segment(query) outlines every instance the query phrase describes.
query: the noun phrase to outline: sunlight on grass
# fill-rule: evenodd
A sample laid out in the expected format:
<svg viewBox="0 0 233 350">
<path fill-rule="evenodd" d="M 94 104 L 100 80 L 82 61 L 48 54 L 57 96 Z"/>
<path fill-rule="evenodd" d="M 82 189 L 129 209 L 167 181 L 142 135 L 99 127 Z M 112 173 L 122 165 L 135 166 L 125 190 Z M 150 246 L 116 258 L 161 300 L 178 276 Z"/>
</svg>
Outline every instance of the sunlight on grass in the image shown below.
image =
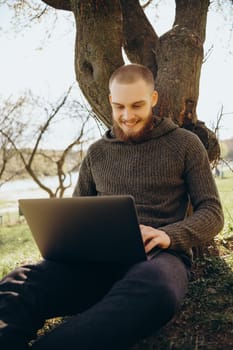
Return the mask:
<svg viewBox="0 0 233 350">
<path fill-rule="evenodd" d="M 219 192 L 221 199 L 227 222 L 229 220 L 233 221 L 233 174 L 228 174 L 230 175 L 226 175 L 223 179 L 216 179 L 217 187 L 218 185 Z"/>
<path fill-rule="evenodd" d="M 0 258 L 1 262 L 0 269 L 0 278 L 19 264 L 32 262 L 38 260 L 40 256 L 38 249 L 32 238 L 31 234 L 27 225 L 25 224 L 19 224 L 15 226 L 5 226 L 1 227 L 0 234 Z"/>
<path fill-rule="evenodd" d="M 221 239 L 221 244 L 225 245 L 226 244 L 227 246 L 229 239 L 231 243 L 231 249 L 233 246 L 232 242 L 233 240 L 233 173 L 229 171 L 227 172 L 226 172 L 223 178 L 218 178 L 217 177 L 216 182 L 219 192 L 224 212 L 225 218 L 225 223 L 223 231 L 217 236 Z M 233 267 L 231 263 L 232 269 Z"/>
</svg>

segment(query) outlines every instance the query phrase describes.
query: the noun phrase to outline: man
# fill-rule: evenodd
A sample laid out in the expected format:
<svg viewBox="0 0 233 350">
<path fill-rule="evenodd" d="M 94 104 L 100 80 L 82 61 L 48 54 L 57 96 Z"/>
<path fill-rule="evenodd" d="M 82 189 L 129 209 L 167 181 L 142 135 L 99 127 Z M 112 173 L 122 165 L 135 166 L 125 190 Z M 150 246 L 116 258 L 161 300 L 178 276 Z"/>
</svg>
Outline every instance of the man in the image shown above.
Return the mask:
<svg viewBox="0 0 233 350">
<path fill-rule="evenodd" d="M 156 118 L 151 111 L 157 102 L 158 95 L 154 88 L 153 74 L 145 67 L 134 63 L 119 68 L 111 75 L 109 86 L 113 120 L 113 128 L 105 133 L 103 138 L 91 145 L 82 164 L 77 185 L 74 192 L 75 196 L 117 195 L 130 194 L 135 198 L 145 250 L 148 254 L 157 247 L 161 249 L 152 259 L 131 266 L 112 264 L 85 264 L 69 265 L 47 261 L 38 264 L 21 267 L 4 278 L 0 284 L 0 345 L 2 350 L 27 349 L 27 342 L 36 336 L 36 330 L 43 325 L 46 318 L 62 315 L 73 315 L 68 320 L 33 345 L 32 350 L 53 349 L 102 350 L 127 349 L 141 339 L 159 329 L 172 318 L 182 302 L 186 292 L 191 262 L 191 248 L 200 245 L 209 240 L 223 228 L 223 214 L 217 190 L 211 172 L 206 151 L 197 137 L 190 132 L 180 128 L 167 118 Z M 187 218 L 186 211 L 190 199 L 193 207 L 193 214 Z"/>
</svg>

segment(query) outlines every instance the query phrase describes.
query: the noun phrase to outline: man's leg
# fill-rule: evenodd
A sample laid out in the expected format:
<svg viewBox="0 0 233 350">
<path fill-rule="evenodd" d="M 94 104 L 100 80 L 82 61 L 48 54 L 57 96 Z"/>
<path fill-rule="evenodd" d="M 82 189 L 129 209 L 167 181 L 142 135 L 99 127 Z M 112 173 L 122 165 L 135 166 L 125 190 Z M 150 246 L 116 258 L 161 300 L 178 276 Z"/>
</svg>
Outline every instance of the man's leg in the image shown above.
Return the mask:
<svg viewBox="0 0 233 350">
<path fill-rule="evenodd" d="M 79 315 L 73 317 L 44 337 L 32 346 L 32 350 L 42 350 L 51 349 L 62 350 L 66 349 L 73 350 L 121 350 L 126 349 L 141 339 L 151 334 L 151 332 L 158 330 L 172 318 L 183 300 L 185 294 L 187 289 L 188 277 L 188 270 L 180 259 L 175 256 L 165 252 L 161 252 L 157 257 L 150 261 L 139 263 L 130 267 L 124 276 L 115 283 L 105 297 L 86 311 Z"/>
<path fill-rule="evenodd" d="M 44 261 L 37 264 L 24 266 L 17 269 L 5 277 L 0 283 L 0 350 L 20 350 L 27 349 L 28 341 L 36 337 L 36 331 L 43 326 L 45 319 L 58 316 L 73 315 L 78 313 L 90 307 L 97 302 L 107 293 L 114 281 L 114 266 L 103 264 L 86 264 L 72 265 L 55 263 L 55 262 Z"/>
</svg>

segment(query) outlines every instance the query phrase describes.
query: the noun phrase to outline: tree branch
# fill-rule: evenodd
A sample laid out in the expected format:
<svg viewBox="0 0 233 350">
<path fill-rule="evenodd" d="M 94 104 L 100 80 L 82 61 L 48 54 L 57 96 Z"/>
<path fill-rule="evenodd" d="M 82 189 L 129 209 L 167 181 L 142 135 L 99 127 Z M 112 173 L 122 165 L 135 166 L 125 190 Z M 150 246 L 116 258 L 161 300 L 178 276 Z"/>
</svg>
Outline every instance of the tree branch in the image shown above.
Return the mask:
<svg viewBox="0 0 233 350">
<path fill-rule="evenodd" d="M 9 134 L 2 129 L 0 129 L 0 134 L 2 134 L 5 138 L 12 146 L 13 148 L 19 156 L 21 160 L 25 167 L 26 168 L 27 163 L 25 158 L 24 158 L 23 154 L 18 148 L 14 141 Z"/>
<path fill-rule="evenodd" d="M 158 43 L 158 37 L 146 16 L 138 0 L 120 0 L 122 9 L 123 21 L 123 45 L 127 55 L 131 62 L 134 62 L 146 65 L 153 73 L 156 78 L 157 72 L 157 65 L 155 53 L 155 48 Z"/>
<path fill-rule="evenodd" d="M 149 0 L 144 4 L 140 6 L 144 9 L 148 6 L 153 2 L 153 0 Z"/>
<path fill-rule="evenodd" d="M 52 7 L 56 9 L 71 11 L 71 5 L 69 0 L 42 0 L 43 2 Z"/>
<path fill-rule="evenodd" d="M 8 160 L 6 148 L 5 147 L 1 147 L 2 159 L 2 163 L 0 171 L 0 179 L 1 179 L 4 172 L 5 172 L 6 166 Z"/>
<path fill-rule="evenodd" d="M 201 41 L 203 43 L 205 39 L 206 25 L 206 16 L 208 9 L 210 1 L 204 0 L 176 0 L 176 12 L 174 24 L 173 26 L 179 25 L 180 27 L 187 28 L 196 36 L 198 36 Z M 192 13 L 198 14 L 198 16 L 191 16 Z"/>
<path fill-rule="evenodd" d="M 61 101 L 56 107 L 51 114 L 46 122 L 41 128 L 41 130 L 38 136 L 34 146 L 28 163 L 28 167 L 31 167 L 32 162 L 41 140 L 43 135 L 46 131 L 47 130 L 50 123 L 57 114 L 58 112 L 65 103 L 67 99 L 72 88 L 73 87 L 70 87 Z"/>
<path fill-rule="evenodd" d="M 84 134 L 84 130 L 87 123 L 89 119 L 89 116 L 88 116 L 82 125 L 79 135 L 73 142 L 66 147 L 61 156 L 59 160 L 56 162 L 57 166 L 57 172 L 59 184 L 55 193 L 56 197 L 59 191 L 59 197 L 62 197 L 66 189 L 70 187 L 71 185 L 71 177 L 70 180 L 69 185 L 65 186 L 64 187 L 65 178 L 66 180 L 66 175 L 63 169 L 63 168 L 65 161 L 66 158 L 68 154 L 74 146 L 80 144 L 81 142 L 81 140 Z"/>
<path fill-rule="evenodd" d="M 156 55 L 159 69 L 156 81 L 156 86 L 160 97 L 156 109 L 156 113 L 161 116 L 171 117 L 176 122 L 178 122 L 186 100 L 192 100 L 196 107 L 198 99 L 200 75 L 203 58 L 203 45 L 205 38 L 206 21 L 208 9 L 209 0 L 176 0 L 176 12 L 175 21 L 172 29 L 167 32 L 160 37 L 159 48 Z M 195 107 L 192 111 L 193 119 L 197 119 Z"/>
<path fill-rule="evenodd" d="M 113 71 L 124 63 L 122 56 L 122 22 L 121 9 L 119 0 L 110 1 L 108 0 L 78 0 L 71 0 L 72 7 L 76 20 L 76 33 L 79 33 L 76 37 L 75 56 L 75 67 L 77 80 L 84 95 L 101 121 L 108 127 L 111 125 L 111 110 L 108 98 L 109 92 L 108 84 L 109 78 Z"/>
</svg>

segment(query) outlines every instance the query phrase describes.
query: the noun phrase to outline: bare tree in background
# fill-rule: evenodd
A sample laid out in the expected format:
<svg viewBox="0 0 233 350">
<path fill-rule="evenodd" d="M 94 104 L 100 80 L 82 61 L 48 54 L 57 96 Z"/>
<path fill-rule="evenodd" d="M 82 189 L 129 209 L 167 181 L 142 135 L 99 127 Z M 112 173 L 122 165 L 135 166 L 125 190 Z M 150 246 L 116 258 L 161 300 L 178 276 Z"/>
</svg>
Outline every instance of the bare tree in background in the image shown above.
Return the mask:
<svg viewBox="0 0 233 350">
<path fill-rule="evenodd" d="M 49 197 L 62 197 L 67 189 L 72 186 L 72 180 L 71 175 L 74 170 L 77 171 L 81 162 L 82 157 L 83 147 L 88 141 L 87 124 L 93 112 L 87 110 L 87 106 L 82 106 L 79 102 L 72 100 L 68 100 L 72 88 L 69 89 L 60 100 L 53 104 L 43 102 L 38 99 L 31 96 L 30 105 L 31 109 L 36 110 L 36 115 L 32 118 L 26 118 L 23 122 L 23 118 L 18 115 L 19 111 L 23 115 L 23 104 L 14 106 L 9 111 L 8 115 L 5 119 L 5 124 L 0 127 L 0 136 L 3 143 L 9 146 L 2 148 L 3 155 L 5 155 L 5 149 L 9 148 L 11 156 L 17 156 L 20 161 L 20 173 L 26 171 L 39 187 L 48 193 Z M 75 123 L 80 125 L 78 132 L 62 151 L 47 151 L 40 147 L 45 137 L 52 133 L 57 123 L 62 121 L 58 119 L 62 112 L 68 118 L 75 118 Z M 52 189 L 50 185 L 46 185 L 45 178 L 41 177 L 40 171 L 35 166 L 37 157 L 46 158 L 48 165 L 48 175 L 49 169 L 53 168 L 55 172 L 58 181 L 56 187 Z M 75 154 L 77 158 L 72 161 L 67 162 L 68 157 L 74 148 L 78 149 Z M 2 165 L 2 174 L 6 165 L 3 160 Z M 35 119 L 39 121 L 44 120 L 35 125 Z M 18 175 L 19 171 L 16 169 L 14 173 Z M 19 128 L 13 127 L 16 122 Z M 6 122 L 7 120 L 11 121 L 9 125 Z M 26 143 L 27 147 L 23 147 Z M 27 101 L 27 106 L 30 104 Z M 41 113 L 43 110 L 44 116 Z"/>
<path fill-rule="evenodd" d="M 13 102 L 10 98 L 1 103 L 0 114 L 0 187 L 4 183 L 11 180 L 15 175 L 20 175 L 22 169 L 16 169 L 14 174 L 8 172 L 8 168 L 10 161 L 15 154 L 12 142 L 17 143 L 17 140 L 20 139 L 24 125 L 22 122 L 17 122 L 17 120 L 20 120 L 20 113 L 26 99 L 21 97 L 17 99 L 18 100 Z M 13 122 L 12 117 L 13 113 L 15 117 L 15 122 Z M 8 134 L 8 137 L 4 136 Z"/>
</svg>

